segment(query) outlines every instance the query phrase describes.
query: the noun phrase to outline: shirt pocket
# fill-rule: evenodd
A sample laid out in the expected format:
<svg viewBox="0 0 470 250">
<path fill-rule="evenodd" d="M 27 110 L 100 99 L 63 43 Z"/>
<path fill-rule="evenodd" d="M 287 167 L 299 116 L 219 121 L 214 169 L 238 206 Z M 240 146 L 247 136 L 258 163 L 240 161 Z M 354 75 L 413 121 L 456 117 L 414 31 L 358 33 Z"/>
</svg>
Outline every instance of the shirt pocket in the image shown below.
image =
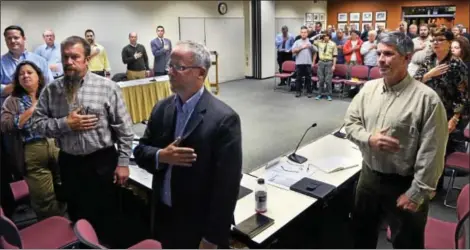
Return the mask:
<svg viewBox="0 0 470 250">
<path fill-rule="evenodd" d="M 390 133 L 392 137 L 399 139 L 400 151 L 393 154 L 393 160 L 396 166 L 413 166 L 415 162 L 419 139 L 419 132 L 415 126 L 400 122 L 397 122 L 392 125 Z"/>
<path fill-rule="evenodd" d="M 106 125 L 107 121 L 107 114 L 104 108 L 90 107 L 86 108 L 85 109 L 85 114 L 90 115 L 96 115 L 97 119 L 98 117 L 97 129 L 101 129 Z"/>
</svg>

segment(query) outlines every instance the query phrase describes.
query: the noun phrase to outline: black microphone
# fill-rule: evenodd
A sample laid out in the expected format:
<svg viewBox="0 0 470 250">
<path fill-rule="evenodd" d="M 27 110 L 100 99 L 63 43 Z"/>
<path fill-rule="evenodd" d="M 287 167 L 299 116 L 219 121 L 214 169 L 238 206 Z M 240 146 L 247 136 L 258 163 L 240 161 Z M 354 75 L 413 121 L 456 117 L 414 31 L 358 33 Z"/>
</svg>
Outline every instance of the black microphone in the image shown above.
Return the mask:
<svg viewBox="0 0 470 250">
<path fill-rule="evenodd" d="M 308 131 L 312 128 L 316 127 L 317 125 L 318 124 L 314 123 L 306 130 L 302 137 L 293 153 L 290 155 L 288 157 L 289 160 L 296 163 L 301 164 L 307 161 L 307 158 L 304 157 L 296 154 L 297 151 L 301 143 Z"/>
<path fill-rule="evenodd" d="M 344 122 L 343 124 L 333 135 L 339 138 L 344 139 L 346 136 L 346 134 L 342 133 L 341 130 L 344 126 L 345 124 Z"/>
</svg>

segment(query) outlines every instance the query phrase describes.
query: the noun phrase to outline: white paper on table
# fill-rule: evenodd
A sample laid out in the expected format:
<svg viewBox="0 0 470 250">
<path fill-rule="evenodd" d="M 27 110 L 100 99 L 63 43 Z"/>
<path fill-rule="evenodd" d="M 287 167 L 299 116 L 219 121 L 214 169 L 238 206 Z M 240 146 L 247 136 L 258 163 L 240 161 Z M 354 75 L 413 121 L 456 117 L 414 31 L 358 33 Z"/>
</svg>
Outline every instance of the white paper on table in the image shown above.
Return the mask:
<svg viewBox="0 0 470 250">
<path fill-rule="evenodd" d="M 311 164 L 318 169 L 326 173 L 330 173 L 358 166 L 358 164 L 353 162 L 357 162 L 358 161 L 353 159 L 353 158 L 341 156 L 329 156 L 331 157 L 327 157 L 318 159 L 311 161 Z"/>
<path fill-rule="evenodd" d="M 152 185 L 153 175 L 148 172 L 144 169 L 141 168 L 136 165 L 129 165 L 130 175 L 129 177 L 135 181 L 149 188 L 152 188 Z"/>
<path fill-rule="evenodd" d="M 266 183 L 285 189 L 289 189 L 292 185 L 296 183 L 305 177 L 310 177 L 317 171 L 316 168 L 307 162 L 303 164 L 297 164 L 288 162 L 287 158 L 284 157 L 277 162 L 277 163 L 272 165 L 268 168 L 266 168 L 264 176 Z"/>
</svg>

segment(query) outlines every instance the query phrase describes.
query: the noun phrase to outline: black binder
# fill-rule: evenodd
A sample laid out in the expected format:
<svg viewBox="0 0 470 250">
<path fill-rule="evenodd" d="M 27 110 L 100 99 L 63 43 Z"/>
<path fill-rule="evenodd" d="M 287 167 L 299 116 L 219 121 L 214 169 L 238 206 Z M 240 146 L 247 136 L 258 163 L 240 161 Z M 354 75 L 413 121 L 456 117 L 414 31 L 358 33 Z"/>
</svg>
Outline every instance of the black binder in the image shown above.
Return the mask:
<svg viewBox="0 0 470 250">
<path fill-rule="evenodd" d="M 253 238 L 260 233 L 270 226 L 274 224 L 274 220 L 264 215 L 257 213 L 240 223 L 234 227 L 235 231 L 236 231 L 252 239 Z"/>
<path fill-rule="evenodd" d="M 301 193 L 308 196 L 313 197 L 317 199 L 323 199 L 335 189 L 335 187 L 329 184 L 319 181 L 305 177 L 290 187 L 291 190 Z"/>
</svg>

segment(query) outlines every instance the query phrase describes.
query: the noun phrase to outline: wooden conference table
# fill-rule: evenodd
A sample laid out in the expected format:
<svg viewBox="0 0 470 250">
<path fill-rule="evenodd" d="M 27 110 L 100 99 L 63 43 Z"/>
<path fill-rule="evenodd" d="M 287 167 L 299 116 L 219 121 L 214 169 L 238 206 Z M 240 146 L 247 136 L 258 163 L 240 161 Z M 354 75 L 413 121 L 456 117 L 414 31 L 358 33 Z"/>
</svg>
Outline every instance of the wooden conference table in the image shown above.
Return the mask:
<svg viewBox="0 0 470 250">
<path fill-rule="evenodd" d="M 333 157 L 339 155 L 343 155 L 355 159 L 351 164 L 358 166 L 331 173 L 327 173 L 317 170 L 310 178 L 324 182 L 334 186 L 338 188 L 358 174 L 360 172 L 362 160 L 361 153 L 353 143 L 345 139 L 338 138 L 330 134 L 328 134 L 300 148 L 296 153 L 308 158 L 307 163 L 326 157 Z M 269 227 L 250 240 L 257 245 L 266 245 L 266 241 L 272 239 L 272 236 L 292 221 L 306 210 L 314 205 L 318 200 L 309 196 L 304 195 L 288 189 L 267 184 L 268 202 L 268 209 L 265 215 L 275 220 L 274 224 Z M 235 224 L 239 224 L 254 214 L 255 214 L 255 204 L 254 191 L 238 200 L 235 211 Z M 152 175 L 137 166 L 130 166 L 130 179 L 151 190 L 152 179 Z M 257 178 L 264 178 L 266 164 L 248 174 L 243 174 L 241 185 L 246 188 L 254 190 L 257 184 Z"/>
<path fill-rule="evenodd" d="M 133 123 L 139 123 L 148 119 L 154 106 L 157 102 L 166 98 L 174 93 L 171 91 L 168 74 L 164 76 L 160 76 L 128 81 L 118 82 L 118 84 L 122 90 L 127 109 L 130 114 Z M 210 92 L 211 87 L 207 77 L 204 85 Z"/>
</svg>

